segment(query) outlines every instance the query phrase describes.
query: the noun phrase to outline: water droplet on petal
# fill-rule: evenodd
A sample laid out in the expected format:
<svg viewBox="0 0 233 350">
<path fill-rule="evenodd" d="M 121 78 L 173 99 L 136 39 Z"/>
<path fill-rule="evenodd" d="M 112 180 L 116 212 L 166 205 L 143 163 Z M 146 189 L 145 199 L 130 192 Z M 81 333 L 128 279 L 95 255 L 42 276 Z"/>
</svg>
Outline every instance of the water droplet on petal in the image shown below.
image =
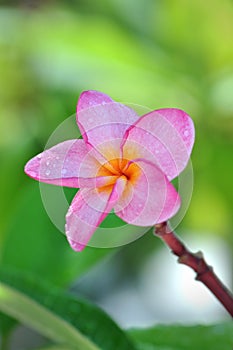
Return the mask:
<svg viewBox="0 0 233 350">
<path fill-rule="evenodd" d="M 46 161 L 46 162 L 47 167 L 50 163 L 49 161 Z"/>
<path fill-rule="evenodd" d="M 48 176 L 50 175 L 50 170 L 46 170 L 45 174 Z"/>
<path fill-rule="evenodd" d="M 186 130 L 185 129 L 184 134 L 185 137 L 189 136 L 189 132 L 190 131 Z"/>
<path fill-rule="evenodd" d="M 158 154 L 159 154 L 159 150 L 156 150 L 155 153 Z"/>
<path fill-rule="evenodd" d="M 56 156 L 56 160 L 59 160 L 59 156 Z"/>
<path fill-rule="evenodd" d="M 138 210 L 138 209 L 134 211 L 135 218 L 139 218 L 137 217 L 140 216 L 141 212 L 141 210 Z"/>
<path fill-rule="evenodd" d="M 63 168 L 65 169 L 62 169 L 61 174 L 64 175 L 67 173 L 67 169 Z"/>
<path fill-rule="evenodd" d="M 41 159 L 42 155 L 43 154 L 38 154 L 37 157 L 39 159 Z"/>
</svg>

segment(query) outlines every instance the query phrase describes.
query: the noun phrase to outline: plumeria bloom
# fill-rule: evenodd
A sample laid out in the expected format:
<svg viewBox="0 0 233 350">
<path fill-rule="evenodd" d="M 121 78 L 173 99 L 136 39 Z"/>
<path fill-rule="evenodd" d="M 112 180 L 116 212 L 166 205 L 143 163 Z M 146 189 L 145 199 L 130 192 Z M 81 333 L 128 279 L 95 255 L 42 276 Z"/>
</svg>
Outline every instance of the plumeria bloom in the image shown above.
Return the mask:
<svg viewBox="0 0 233 350">
<path fill-rule="evenodd" d="M 180 197 L 170 181 L 179 175 L 188 163 L 194 140 L 194 127 L 191 118 L 183 111 L 175 108 L 159 109 L 139 117 L 134 110 L 120 103 L 114 102 L 108 95 L 95 91 L 85 91 L 80 96 L 77 107 L 77 123 L 82 135 L 82 139 L 68 140 L 57 145 L 32 158 L 25 166 L 26 174 L 39 181 L 56 185 L 79 188 L 69 208 L 66 218 L 66 235 L 71 246 L 75 251 L 80 251 L 86 246 L 94 232 L 110 211 L 114 209 L 115 214 L 127 223 L 139 226 L 151 226 L 166 221 L 177 213 L 180 206 Z"/>
</svg>

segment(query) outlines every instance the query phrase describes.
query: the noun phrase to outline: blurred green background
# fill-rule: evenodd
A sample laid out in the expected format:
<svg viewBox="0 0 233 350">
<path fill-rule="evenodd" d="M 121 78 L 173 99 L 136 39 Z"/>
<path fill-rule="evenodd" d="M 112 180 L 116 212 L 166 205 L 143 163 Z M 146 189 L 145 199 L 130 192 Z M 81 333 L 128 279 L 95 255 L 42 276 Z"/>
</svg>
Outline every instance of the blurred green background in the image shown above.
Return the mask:
<svg viewBox="0 0 233 350">
<path fill-rule="evenodd" d="M 196 128 L 196 141 L 192 157 L 195 178 L 192 202 L 184 219 L 177 231 L 188 241 L 194 239 L 208 248 L 214 241 L 217 248 L 211 264 L 216 265 L 227 257 L 227 266 L 223 266 L 229 287 L 232 282 L 233 210 L 233 192 L 232 187 L 233 163 L 233 4 L 231 0 L 209 0 L 205 1 L 165 0 L 103 0 L 41 1 L 37 0 L 13 1 L 1 0 L 0 5 L 0 155 L 1 159 L 0 184 L 0 232 L 1 264 L 27 271 L 61 286 L 70 286 L 100 303 L 112 313 L 110 306 L 117 300 L 104 303 L 120 284 L 123 299 L 129 283 L 139 289 L 138 274 L 145 275 L 148 257 L 160 252 L 161 244 L 149 234 L 134 243 L 117 250 L 107 250 L 88 248 L 79 255 L 71 251 L 64 237 L 51 223 L 42 205 L 38 184 L 23 173 L 23 166 L 29 158 L 42 151 L 51 133 L 61 122 L 74 113 L 79 95 L 83 90 L 94 89 L 107 93 L 117 101 L 142 105 L 152 109 L 175 107 L 183 109 L 193 117 Z M 108 261 L 87 275 L 89 268 L 108 254 Z M 156 309 L 150 320 L 169 321 L 172 316 L 166 311 L 164 317 L 156 317 Z M 203 320 L 202 315 L 193 318 L 189 306 L 183 311 L 193 320 Z M 159 273 L 154 270 L 154 284 L 159 287 Z M 81 282 L 74 283 L 81 276 Z M 169 270 L 166 276 L 169 280 Z"/>
</svg>

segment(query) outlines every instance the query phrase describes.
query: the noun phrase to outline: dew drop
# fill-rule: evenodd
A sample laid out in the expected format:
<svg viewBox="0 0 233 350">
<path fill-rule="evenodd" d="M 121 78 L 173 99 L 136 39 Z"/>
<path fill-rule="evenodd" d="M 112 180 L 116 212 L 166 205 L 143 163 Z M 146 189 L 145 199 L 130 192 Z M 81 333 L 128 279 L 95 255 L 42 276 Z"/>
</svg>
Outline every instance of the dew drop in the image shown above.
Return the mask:
<svg viewBox="0 0 233 350">
<path fill-rule="evenodd" d="M 45 174 L 48 176 L 50 175 L 50 170 L 46 170 Z"/>
<path fill-rule="evenodd" d="M 42 157 L 42 154 L 38 154 L 37 157 L 39 159 L 43 158 Z"/>
<path fill-rule="evenodd" d="M 189 136 L 189 132 L 190 131 L 186 130 L 185 129 L 184 134 L 185 137 Z"/>
<path fill-rule="evenodd" d="M 56 156 L 56 160 L 59 160 L 59 156 Z"/>
<path fill-rule="evenodd" d="M 155 153 L 158 154 L 159 154 L 159 150 L 155 150 Z"/>
<path fill-rule="evenodd" d="M 65 169 L 62 169 L 61 174 L 64 175 L 67 173 L 67 169 L 63 168 Z"/>
<path fill-rule="evenodd" d="M 47 167 L 50 163 L 49 161 L 46 161 L 46 162 Z"/>
</svg>

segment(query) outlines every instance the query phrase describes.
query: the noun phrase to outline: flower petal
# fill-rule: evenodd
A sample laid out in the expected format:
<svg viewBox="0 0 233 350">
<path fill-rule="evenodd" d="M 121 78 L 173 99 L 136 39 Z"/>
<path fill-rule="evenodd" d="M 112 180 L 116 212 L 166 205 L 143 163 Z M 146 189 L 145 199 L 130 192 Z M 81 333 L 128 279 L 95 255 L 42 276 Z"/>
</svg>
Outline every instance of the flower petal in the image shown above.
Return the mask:
<svg viewBox="0 0 233 350">
<path fill-rule="evenodd" d="M 108 160 L 119 157 L 120 145 L 122 138 L 125 132 L 138 118 L 138 116 L 135 111 L 124 105 L 113 101 L 111 98 L 104 94 L 96 91 L 85 91 L 80 96 L 77 107 L 77 122 L 80 130 L 85 141 L 94 147 Z"/>
<path fill-rule="evenodd" d="M 174 187 L 168 180 L 161 170 L 152 163 L 142 159 L 136 159 L 133 163 L 140 167 L 141 173 L 134 182 L 128 181 L 124 191 L 121 197 L 114 208 L 116 215 L 128 223 L 140 226 L 151 226 L 167 220 L 176 214 L 180 206 L 180 198 Z"/>
<path fill-rule="evenodd" d="M 126 132 L 124 136 L 124 140 L 122 144 L 124 157 L 129 159 L 133 159 L 138 157 L 147 159 L 158 165 L 161 170 L 166 174 L 169 180 L 175 178 L 186 166 L 190 156 L 194 141 L 194 126 L 190 117 L 183 111 L 178 109 L 168 108 L 153 111 L 143 116 L 133 125 Z"/>
<path fill-rule="evenodd" d="M 66 232 L 67 238 L 72 248 L 76 251 L 81 251 L 85 247 L 98 226 L 104 219 L 114 206 L 119 199 L 125 187 L 126 181 L 125 177 L 120 177 L 116 182 L 112 190 L 100 191 L 97 189 L 80 189 L 74 198 L 68 211 L 66 218 Z"/>
<path fill-rule="evenodd" d="M 76 188 L 83 187 L 98 187 L 103 185 L 112 181 L 115 182 L 115 177 L 95 177 L 101 165 L 93 156 L 91 150 L 88 150 L 84 141 L 80 139 L 76 140 L 69 140 L 61 143 L 45 151 L 31 159 L 25 166 L 25 170 L 26 174 L 35 179 L 46 183 Z"/>
<path fill-rule="evenodd" d="M 81 112 L 81 110 L 84 110 L 90 108 L 94 106 L 103 104 L 108 103 L 114 102 L 109 96 L 103 93 L 97 91 L 91 90 L 86 91 L 82 92 L 78 101 L 77 109 L 77 113 Z"/>
</svg>

